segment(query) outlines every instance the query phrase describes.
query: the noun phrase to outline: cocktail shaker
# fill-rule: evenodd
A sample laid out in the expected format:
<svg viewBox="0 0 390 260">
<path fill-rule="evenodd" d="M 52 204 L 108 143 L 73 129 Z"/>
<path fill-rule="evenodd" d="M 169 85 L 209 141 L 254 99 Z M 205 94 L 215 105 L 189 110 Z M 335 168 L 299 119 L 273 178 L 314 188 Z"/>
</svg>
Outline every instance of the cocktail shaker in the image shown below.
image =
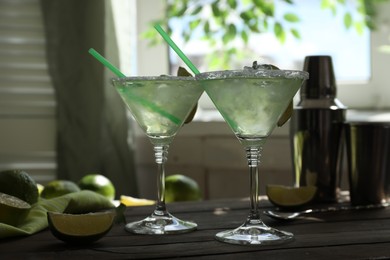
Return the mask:
<svg viewBox="0 0 390 260">
<path fill-rule="evenodd" d="M 316 202 L 333 202 L 337 201 L 341 175 L 343 137 L 342 133 L 343 125 L 345 118 L 346 108 L 336 97 L 336 82 L 332 64 L 332 60 L 330 56 L 306 56 L 304 64 L 304 70 L 309 72 L 309 79 L 303 84 L 300 94 L 300 100 L 296 107 L 294 108 L 290 123 L 290 133 L 295 186 L 317 186 L 317 192 Z"/>
</svg>

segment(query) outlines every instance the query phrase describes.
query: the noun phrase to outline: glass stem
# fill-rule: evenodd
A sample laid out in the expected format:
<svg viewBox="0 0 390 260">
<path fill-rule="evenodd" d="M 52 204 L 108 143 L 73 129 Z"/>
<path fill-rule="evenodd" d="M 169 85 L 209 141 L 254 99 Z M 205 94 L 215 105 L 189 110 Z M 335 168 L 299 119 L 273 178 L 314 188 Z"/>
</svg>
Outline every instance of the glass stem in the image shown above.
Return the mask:
<svg viewBox="0 0 390 260">
<path fill-rule="evenodd" d="M 168 145 L 154 145 L 155 159 L 158 167 L 157 172 L 157 200 L 156 205 L 155 214 L 162 215 L 166 214 L 165 193 L 165 162 L 167 161 L 168 151 Z"/>
<path fill-rule="evenodd" d="M 258 196 L 259 192 L 258 175 L 258 166 L 260 163 L 260 159 L 262 147 L 247 147 L 246 150 L 248 164 L 249 168 L 250 180 L 250 203 L 251 207 L 250 212 L 248 219 L 248 221 L 252 223 L 253 224 L 257 224 L 251 222 L 258 222 L 260 221 L 260 217 L 258 207 Z"/>
</svg>

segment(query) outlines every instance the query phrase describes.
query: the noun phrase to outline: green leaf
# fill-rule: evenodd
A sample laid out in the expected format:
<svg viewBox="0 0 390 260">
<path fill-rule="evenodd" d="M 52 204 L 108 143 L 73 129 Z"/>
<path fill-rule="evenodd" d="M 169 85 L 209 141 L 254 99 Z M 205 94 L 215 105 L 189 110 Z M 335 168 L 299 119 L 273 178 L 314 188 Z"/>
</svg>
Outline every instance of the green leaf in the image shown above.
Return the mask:
<svg viewBox="0 0 390 260">
<path fill-rule="evenodd" d="M 235 25 L 231 24 L 229 24 L 228 28 L 225 34 L 223 35 L 222 40 L 225 45 L 227 44 L 236 37 L 236 33 L 237 31 Z"/>
<path fill-rule="evenodd" d="M 268 30 L 269 25 L 267 19 L 264 19 L 263 24 L 264 29 L 267 30 Z"/>
<path fill-rule="evenodd" d="M 297 39 L 301 39 L 301 37 L 299 31 L 293 28 L 290 30 L 290 31 L 293 36 Z"/>
<path fill-rule="evenodd" d="M 192 31 L 196 29 L 199 25 L 201 21 L 199 18 L 198 20 L 194 20 L 189 23 L 189 26 Z"/>
<path fill-rule="evenodd" d="M 207 36 L 210 32 L 210 26 L 209 21 L 206 21 L 204 25 L 204 31 Z"/>
<path fill-rule="evenodd" d="M 241 37 L 245 44 L 247 44 L 249 39 L 248 34 L 247 35 L 246 31 L 242 31 L 241 33 Z"/>
<path fill-rule="evenodd" d="M 219 17 L 221 13 L 220 9 L 219 8 L 218 3 L 219 1 L 218 0 L 214 2 L 211 6 L 213 15 L 216 17 Z"/>
<path fill-rule="evenodd" d="M 235 25 L 233 24 L 229 24 L 228 30 L 228 34 L 230 34 L 233 39 L 236 35 L 237 31 L 237 30 Z"/>
<path fill-rule="evenodd" d="M 281 43 L 284 43 L 286 39 L 286 35 L 284 31 L 283 27 L 278 21 L 276 24 L 275 22 L 274 29 L 274 33 L 275 35 Z"/>
<path fill-rule="evenodd" d="M 356 22 L 354 25 L 355 29 L 359 35 L 362 35 L 364 32 L 364 27 L 365 27 L 364 23 L 360 22 Z"/>
<path fill-rule="evenodd" d="M 257 22 L 253 24 L 249 24 L 248 26 L 251 31 L 256 33 L 260 33 L 260 30 L 259 30 Z"/>
<path fill-rule="evenodd" d="M 233 9 L 236 9 L 237 5 L 237 1 L 235 0 L 229 0 L 227 1 L 229 6 Z"/>
<path fill-rule="evenodd" d="M 283 31 L 283 27 L 282 27 L 281 23 L 277 22 L 274 24 L 274 33 L 276 36 L 280 35 Z"/>
<path fill-rule="evenodd" d="M 243 22 L 248 23 L 251 19 L 255 19 L 256 17 L 252 10 L 248 10 L 243 12 L 240 14 L 240 17 L 245 21 Z"/>
<path fill-rule="evenodd" d="M 192 35 L 188 32 L 186 31 L 185 30 L 182 34 L 184 41 L 187 42 L 190 40 L 191 36 Z"/>
<path fill-rule="evenodd" d="M 202 11 L 203 7 L 204 6 L 200 6 L 195 9 L 193 10 L 195 11 L 192 11 L 191 15 L 196 15 L 200 13 Z"/>
<path fill-rule="evenodd" d="M 296 14 L 292 13 L 287 13 L 284 15 L 284 19 L 289 22 L 293 23 L 295 22 L 299 22 L 300 20 L 300 19 Z"/>
<path fill-rule="evenodd" d="M 325 9 L 330 8 L 331 5 L 330 0 L 322 0 L 321 3 L 321 9 Z"/>
<path fill-rule="evenodd" d="M 345 13 L 344 18 L 344 25 L 348 30 L 351 27 L 353 22 L 351 14 L 348 12 L 349 13 Z"/>
<path fill-rule="evenodd" d="M 173 14 L 171 15 L 177 17 L 182 17 L 186 11 L 187 9 L 187 4 L 182 4 L 184 5 Z"/>
</svg>

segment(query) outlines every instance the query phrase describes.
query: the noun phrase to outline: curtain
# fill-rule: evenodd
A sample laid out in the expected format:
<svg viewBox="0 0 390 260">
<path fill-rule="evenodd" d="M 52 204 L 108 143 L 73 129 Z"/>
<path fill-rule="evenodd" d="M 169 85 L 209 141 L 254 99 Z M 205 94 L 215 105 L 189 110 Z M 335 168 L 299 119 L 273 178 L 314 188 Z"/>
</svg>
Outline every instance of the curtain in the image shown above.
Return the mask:
<svg viewBox="0 0 390 260">
<path fill-rule="evenodd" d="M 41 0 L 47 46 L 47 56 L 49 71 L 55 91 L 57 110 L 57 154 L 58 178 L 77 181 L 84 175 L 90 173 L 97 173 L 105 175 L 115 184 L 117 196 L 123 194 L 137 196 L 137 187 L 133 151 L 131 142 L 131 125 L 126 116 L 126 109 L 115 89 L 111 85 L 109 78 L 114 76 L 101 64 L 88 53 L 88 48 L 94 48 L 114 64 L 118 64 L 118 53 L 110 0 Z"/>
</svg>

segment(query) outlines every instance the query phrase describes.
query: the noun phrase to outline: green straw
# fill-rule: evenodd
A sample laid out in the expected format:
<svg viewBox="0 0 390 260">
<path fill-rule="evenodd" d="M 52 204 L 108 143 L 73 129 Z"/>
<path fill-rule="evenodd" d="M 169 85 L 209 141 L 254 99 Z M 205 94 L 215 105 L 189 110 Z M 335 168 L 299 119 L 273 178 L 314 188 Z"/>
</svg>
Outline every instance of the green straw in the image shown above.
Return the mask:
<svg viewBox="0 0 390 260">
<path fill-rule="evenodd" d="M 200 72 L 188 58 L 173 41 L 169 36 L 162 28 L 159 24 L 155 24 L 154 27 L 160 34 L 163 38 L 178 55 L 184 62 L 192 71 L 195 74 L 199 74 Z"/>
<path fill-rule="evenodd" d="M 181 124 L 181 120 L 167 112 L 162 109 L 153 103 L 149 102 L 149 101 L 137 96 L 131 95 L 133 96 L 130 96 L 133 100 L 147 107 L 165 117 L 169 119 L 174 123 L 178 125 Z M 91 47 L 88 52 L 93 56 L 105 66 L 108 68 L 116 75 L 120 78 L 122 78 L 127 77 L 101 55 L 95 50 Z"/>
<path fill-rule="evenodd" d="M 114 74 L 121 78 L 126 77 L 123 73 L 118 70 L 120 69 L 118 69 L 108 61 L 101 55 L 95 50 L 92 48 L 90 48 L 88 52 L 93 56 L 105 66 L 111 70 Z"/>
<path fill-rule="evenodd" d="M 155 24 L 154 27 L 160 34 L 163 38 L 169 45 L 178 55 L 192 71 L 195 75 L 200 74 L 199 70 L 195 67 L 195 66 L 189 59 L 180 49 L 173 41 L 169 36 L 162 28 L 159 24 Z M 221 113 L 229 125 L 230 125 L 234 128 L 238 127 L 237 126 L 236 122 L 231 119 L 228 115 L 224 114 Z"/>
</svg>

